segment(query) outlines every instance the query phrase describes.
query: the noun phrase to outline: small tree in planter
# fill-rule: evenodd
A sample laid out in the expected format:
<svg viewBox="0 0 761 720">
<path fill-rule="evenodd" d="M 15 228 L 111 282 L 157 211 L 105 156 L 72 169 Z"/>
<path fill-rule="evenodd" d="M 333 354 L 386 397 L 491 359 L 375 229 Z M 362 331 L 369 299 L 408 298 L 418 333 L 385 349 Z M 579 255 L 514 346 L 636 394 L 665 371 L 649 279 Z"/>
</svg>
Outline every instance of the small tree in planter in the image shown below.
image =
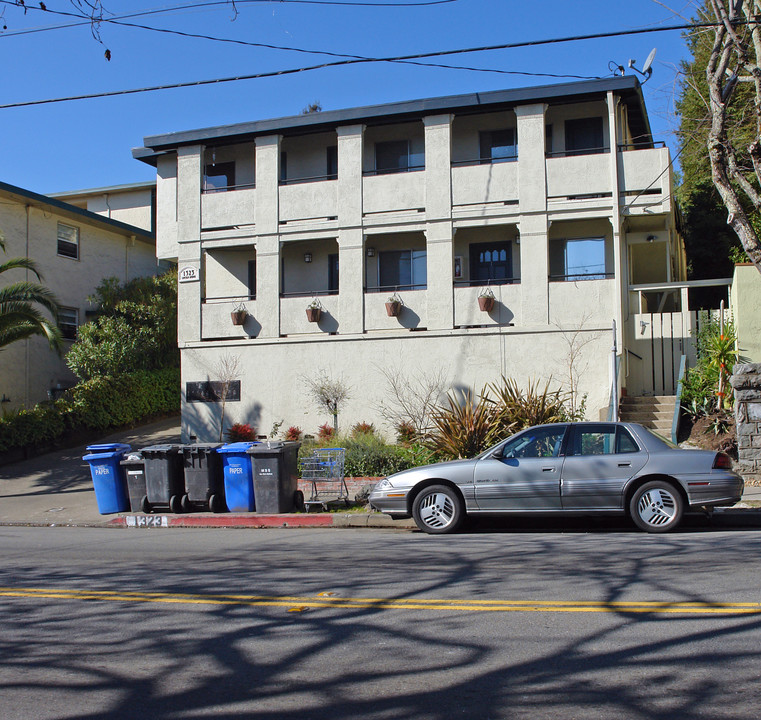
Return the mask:
<svg viewBox="0 0 761 720">
<path fill-rule="evenodd" d="M 478 299 L 479 309 L 485 312 L 490 312 L 493 310 L 495 302 L 495 297 L 493 291 L 488 286 L 479 293 Z"/>
<path fill-rule="evenodd" d="M 309 304 L 306 309 L 307 320 L 310 322 L 319 322 L 323 309 L 319 299 L 315 298 Z"/>
<path fill-rule="evenodd" d="M 400 314 L 404 304 L 400 296 L 396 292 L 393 295 L 389 297 L 385 303 L 386 312 L 389 317 L 398 317 Z"/>
<path fill-rule="evenodd" d="M 350 396 L 350 389 L 341 378 L 335 379 L 328 375 L 326 371 L 322 370 L 315 377 L 302 376 L 302 380 L 306 385 L 309 393 L 319 408 L 325 410 L 333 416 L 334 430 L 338 430 L 338 413 L 341 406 Z"/>
</svg>

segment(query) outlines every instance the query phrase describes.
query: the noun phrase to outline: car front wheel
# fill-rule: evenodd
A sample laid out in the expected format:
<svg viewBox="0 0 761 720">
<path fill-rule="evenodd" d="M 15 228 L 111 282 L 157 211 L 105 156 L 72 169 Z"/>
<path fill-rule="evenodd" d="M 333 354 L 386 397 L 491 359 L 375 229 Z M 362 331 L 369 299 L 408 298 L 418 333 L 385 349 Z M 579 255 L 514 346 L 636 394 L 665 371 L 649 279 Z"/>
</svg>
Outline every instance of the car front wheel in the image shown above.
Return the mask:
<svg viewBox="0 0 761 720">
<path fill-rule="evenodd" d="M 462 502 L 456 491 L 446 485 L 433 485 L 423 489 L 414 500 L 412 508 L 412 515 L 418 527 L 423 531 L 430 534 L 443 534 L 455 531 L 461 524 L 464 517 L 464 511 Z"/>
<path fill-rule="evenodd" d="M 629 510 L 634 523 L 642 530 L 653 533 L 662 533 L 674 529 L 680 522 L 683 512 L 683 501 L 681 495 L 672 484 L 664 481 L 652 481 L 645 484 L 635 492 L 630 502 Z"/>
</svg>

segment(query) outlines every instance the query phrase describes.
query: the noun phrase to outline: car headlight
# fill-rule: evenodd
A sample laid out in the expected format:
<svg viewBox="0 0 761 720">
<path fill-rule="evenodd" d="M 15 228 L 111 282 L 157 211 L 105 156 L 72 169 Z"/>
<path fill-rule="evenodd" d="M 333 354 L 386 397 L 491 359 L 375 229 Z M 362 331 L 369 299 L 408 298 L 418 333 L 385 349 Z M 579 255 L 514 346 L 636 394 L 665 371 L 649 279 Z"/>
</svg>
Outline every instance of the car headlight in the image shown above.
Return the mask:
<svg viewBox="0 0 761 720">
<path fill-rule="evenodd" d="M 384 478 L 377 483 L 374 489 L 376 491 L 384 490 L 385 489 L 391 488 L 394 486 L 388 478 Z"/>
</svg>

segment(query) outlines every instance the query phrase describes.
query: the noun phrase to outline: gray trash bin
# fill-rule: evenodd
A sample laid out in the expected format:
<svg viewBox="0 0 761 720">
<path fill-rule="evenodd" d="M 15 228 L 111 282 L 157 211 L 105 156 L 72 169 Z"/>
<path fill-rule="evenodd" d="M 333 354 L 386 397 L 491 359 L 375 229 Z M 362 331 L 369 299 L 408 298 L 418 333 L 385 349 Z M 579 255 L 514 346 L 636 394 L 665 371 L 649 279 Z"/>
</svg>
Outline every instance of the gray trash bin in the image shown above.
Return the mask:
<svg viewBox="0 0 761 720">
<path fill-rule="evenodd" d="M 128 454 L 120 463 L 125 477 L 128 494 L 130 509 L 133 512 L 139 512 L 143 510 L 142 503 L 147 494 L 145 468 L 144 462 L 141 452 L 133 453 Z"/>
<path fill-rule="evenodd" d="M 142 505 L 143 512 L 151 512 L 156 505 L 167 506 L 174 514 L 183 512 L 181 502 L 185 491 L 182 446 L 166 444 L 147 447 L 140 449 L 144 459 L 147 492 Z"/>
<path fill-rule="evenodd" d="M 222 512 L 226 511 L 222 462 L 222 456 L 217 453 L 217 449 L 222 447 L 222 443 L 200 444 L 184 445 L 182 451 L 184 466 L 185 490 L 181 503 L 184 510 L 189 512 L 196 508 L 203 509 L 208 509 L 214 512 Z"/>
<path fill-rule="evenodd" d="M 263 442 L 249 448 L 246 452 L 251 456 L 256 513 L 282 513 L 304 510 L 304 496 L 298 489 L 298 452 L 301 442 Z"/>
</svg>

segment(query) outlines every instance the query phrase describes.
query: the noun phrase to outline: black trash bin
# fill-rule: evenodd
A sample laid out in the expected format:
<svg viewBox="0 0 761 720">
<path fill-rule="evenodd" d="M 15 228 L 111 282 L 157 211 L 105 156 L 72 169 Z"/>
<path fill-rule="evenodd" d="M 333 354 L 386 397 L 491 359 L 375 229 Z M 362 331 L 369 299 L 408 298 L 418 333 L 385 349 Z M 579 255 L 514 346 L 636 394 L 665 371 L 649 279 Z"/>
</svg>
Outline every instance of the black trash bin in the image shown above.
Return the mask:
<svg viewBox="0 0 761 720">
<path fill-rule="evenodd" d="M 304 509 L 304 496 L 298 489 L 298 452 L 301 442 L 263 442 L 248 448 L 247 453 L 251 456 L 254 492 L 257 513 L 284 513 Z"/>
<path fill-rule="evenodd" d="M 182 498 L 185 493 L 183 458 L 181 445 L 172 445 L 166 444 L 147 447 L 141 449 L 145 465 L 146 485 L 146 493 L 141 504 L 143 512 L 151 512 L 155 506 L 168 506 L 172 512 L 179 513 L 183 512 L 182 503 Z"/>
<path fill-rule="evenodd" d="M 120 462 L 126 483 L 130 509 L 133 512 L 140 512 L 143 508 L 142 503 L 147 493 L 146 484 L 145 464 L 141 453 L 130 453 Z"/>
<path fill-rule="evenodd" d="M 197 509 L 208 509 L 216 513 L 226 511 L 222 457 L 216 451 L 222 444 L 199 444 L 184 445 L 182 450 L 184 469 L 185 492 L 182 498 L 182 509 L 187 512 Z"/>
</svg>

